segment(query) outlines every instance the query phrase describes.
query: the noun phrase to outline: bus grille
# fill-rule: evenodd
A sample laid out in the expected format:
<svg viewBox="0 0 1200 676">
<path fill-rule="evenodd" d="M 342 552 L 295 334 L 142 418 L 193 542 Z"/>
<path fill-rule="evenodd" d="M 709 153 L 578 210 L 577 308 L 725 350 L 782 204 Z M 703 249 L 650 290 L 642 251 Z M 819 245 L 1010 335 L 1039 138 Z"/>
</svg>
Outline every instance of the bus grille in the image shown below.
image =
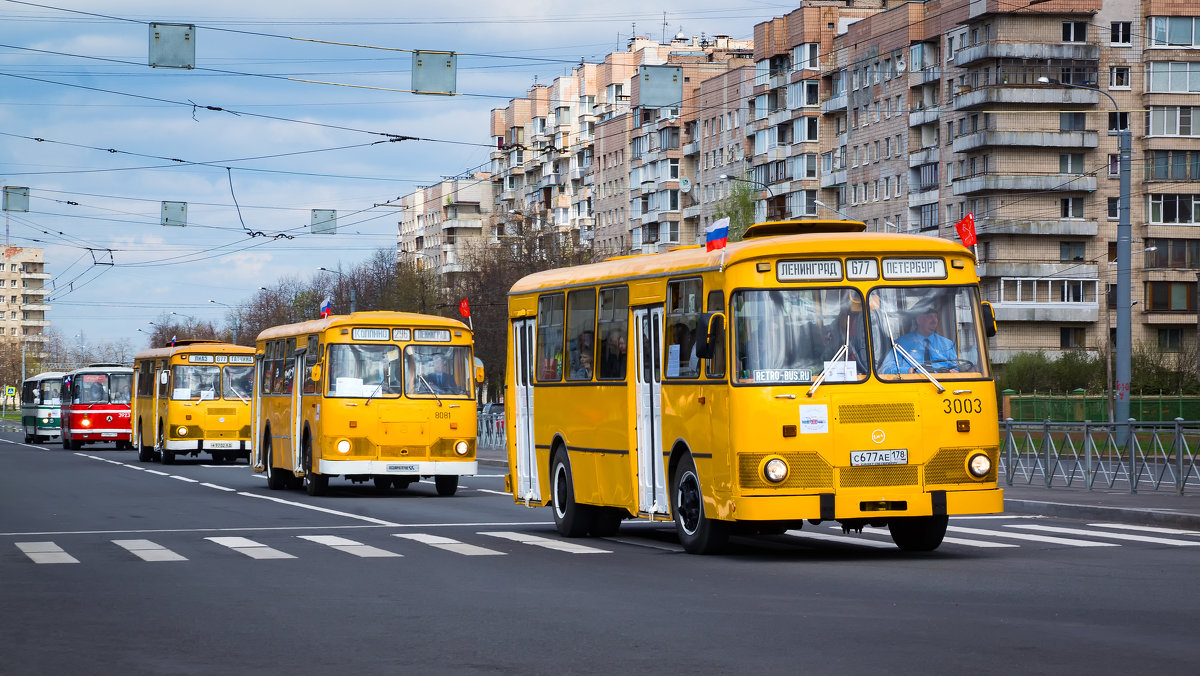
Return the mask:
<svg viewBox="0 0 1200 676">
<path fill-rule="evenodd" d="M 915 405 L 910 402 L 898 402 L 889 404 L 849 404 L 841 405 L 838 410 L 839 422 L 846 424 L 863 423 L 869 424 L 903 422 L 910 422 L 915 420 Z"/>
<path fill-rule="evenodd" d="M 785 453 L 779 454 L 757 453 L 739 453 L 738 457 L 739 465 L 739 486 L 744 489 L 804 489 L 831 488 L 833 483 L 832 467 L 816 453 Z M 772 484 L 766 481 L 759 470 L 760 462 L 769 455 L 778 455 L 787 461 L 789 469 L 788 477 L 780 484 Z"/>
<path fill-rule="evenodd" d="M 965 448 L 944 448 L 938 451 L 925 467 L 925 481 L 927 485 L 971 483 L 978 482 L 966 472 L 966 459 L 970 453 L 979 450 L 986 452 L 992 461 L 992 469 L 986 477 L 980 481 L 996 481 L 996 468 L 998 457 L 998 449 L 994 447 L 984 448 L 969 447 Z"/>
<path fill-rule="evenodd" d="M 207 409 L 207 415 L 235 415 L 237 412 L 237 408 L 227 407 L 212 407 Z"/>
<path fill-rule="evenodd" d="M 918 484 L 918 475 L 919 467 L 915 465 L 898 465 L 894 466 L 842 467 L 839 471 L 839 486 L 845 488 L 864 488 L 878 486 L 914 486 Z"/>
</svg>

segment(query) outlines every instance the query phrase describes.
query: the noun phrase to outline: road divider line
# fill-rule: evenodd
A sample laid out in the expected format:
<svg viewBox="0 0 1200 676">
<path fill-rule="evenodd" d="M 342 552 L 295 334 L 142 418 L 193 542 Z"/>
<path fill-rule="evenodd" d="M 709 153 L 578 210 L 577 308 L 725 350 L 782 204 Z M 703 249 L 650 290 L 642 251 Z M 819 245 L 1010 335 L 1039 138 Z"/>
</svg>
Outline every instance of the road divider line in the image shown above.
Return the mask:
<svg viewBox="0 0 1200 676">
<path fill-rule="evenodd" d="M 186 482 L 193 483 L 199 483 L 199 481 L 194 479 L 178 475 L 168 475 L 170 478 Z"/>
<path fill-rule="evenodd" d="M 265 495 L 239 491 L 238 495 L 274 502 L 286 505 L 353 519 L 360 520 L 378 525 L 395 527 L 401 525 L 393 522 L 331 509 L 283 499 Z"/>
<path fill-rule="evenodd" d="M 223 491 L 230 492 L 236 492 L 236 489 L 227 487 L 205 482 L 201 482 L 200 485 L 203 486 Z"/>
</svg>

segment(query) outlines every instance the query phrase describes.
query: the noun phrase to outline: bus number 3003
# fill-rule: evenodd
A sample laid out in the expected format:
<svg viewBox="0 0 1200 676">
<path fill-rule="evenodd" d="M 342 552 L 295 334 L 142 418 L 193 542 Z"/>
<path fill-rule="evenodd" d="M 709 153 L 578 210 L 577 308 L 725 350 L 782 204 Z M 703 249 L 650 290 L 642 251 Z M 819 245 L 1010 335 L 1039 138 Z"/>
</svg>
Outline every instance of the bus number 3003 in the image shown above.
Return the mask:
<svg viewBox="0 0 1200 676">
<path fill-rule="evenodd" d="M 968 413 L 983 413 L 982 401 L 978 398 L 968 399 L 944 399 L 945 408 L 944 413 L 955 413 L 959 414 Z"/>
</svg>

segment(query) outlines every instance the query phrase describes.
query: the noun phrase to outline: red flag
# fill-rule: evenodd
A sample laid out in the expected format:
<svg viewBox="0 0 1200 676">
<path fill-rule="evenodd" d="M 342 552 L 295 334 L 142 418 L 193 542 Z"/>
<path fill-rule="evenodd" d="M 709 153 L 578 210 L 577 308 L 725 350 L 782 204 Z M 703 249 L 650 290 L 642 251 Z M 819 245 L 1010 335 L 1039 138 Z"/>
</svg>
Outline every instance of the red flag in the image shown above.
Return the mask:
<svg viewBox="0 0 1200 676">
<path fill-rule="evenodd" d="M 464 318 L 470 318 L 470 311 L 468 299 L 464 298 L 459 302 L 458 308 L 460 315 Z"/>
<path fill-rule="evenodd" d="M 973 212 L 965 215 L 955 226 L 961 241 L 964 246 L 972 246 L 977 242 Z"/>
</svg>

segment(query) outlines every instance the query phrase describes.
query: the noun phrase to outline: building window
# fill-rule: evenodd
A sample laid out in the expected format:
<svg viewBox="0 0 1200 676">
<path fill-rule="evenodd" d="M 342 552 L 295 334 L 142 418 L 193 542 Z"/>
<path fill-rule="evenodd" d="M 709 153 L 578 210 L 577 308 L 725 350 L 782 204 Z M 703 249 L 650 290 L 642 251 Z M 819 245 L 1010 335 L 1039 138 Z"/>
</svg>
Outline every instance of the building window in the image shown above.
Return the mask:
<svg viewBox="0 0 1200 676">
<path fill-rule="evenodd" d="M 1145 180 L 1196 181 L 1200 181 L 1200 151 L 1185 151 L 1181 150 L 1173 151 L 1161 150 L 1157 151 L 1148 151 L 1148 155 Z"/>
<path fill-rule="evenodd" d="M 1062 38 L 1063 42 L 1087 42 L 1087 31 L 1088 23 L 1084 21 L 1078 21 L 1074 22 L 1062 22 Z"/>
<path fill-rule="evenodd" d="M 1194 311 L 1195 305 L 1195 293 L 1197 285 L 1195 282 L 1175 282 L 1159 281 L 1157 282 L 1147 282 L 1146 287 L 1147 306 L 1150 311 L 1174 311 L 1183 312 Z"/>
<path fill-rule="evenodd" d="M 1107 216 L 1108 220 L 1119 220 L 1119 205 L 1120 201 L 1119 198 L 1111 197 L 1107 199 Z"/>
<path fill-rule="evenodd" d="M 1150 106 L 1148 118 L 1148 136 L 1193 136 L 1200 135 L 1200 125 L 1193 125 L 1193 119 L 1200 119 L 1200 107 L 1182 106 Z"/>
<path fill-rule="evenodd" d="M 1178 328 L 1160 328 L 1157 333 L 1158 337 L 1158 345 L 1160 350 L 1166 352 L 1182 352 L 1182 329 Z"/>
<path fill-rule="evenodd" d="M 1182 194 L 1150 194 L 1150 204 L 1149 223 L 1195 223 L 1200 222 L 1200 195 Z"/>
<path fill-rule="evenodd" d="M 1129 129 L 1129 113 L 1125 112 L 1110 112 L 1108 115 L 1108 132 L 1112 134 Z"/>
<path fill-rule="evenodd" d="M 1161 92 L 1196 93 L 1200 92 L 1200 62 L 1178 62 L 1152 61 L 1148 63 L 1147 86 L 1147 92 Z"/>
<path fill-rule="evenodd" d="M 1186 270 L 1195 270 L 1200 269 L 1200 240 L 1194 239 L 1172 239 L 1161 238 L 1147 240 L 1145 252 L 1145 267 L 1150 268 Z"/>
<path fill-rule="evenodd" d="M 1184 16 L 1153 16 L 1149 20 L 1151 47 L 1191 47 L 1200 46 L 1200 17 Z"/>
<path fill-rule="evenodd" d="M 1084 155 L 1081 153 L 1072 153 L 1068 154 L 1060 154 L 1060 167 L 1059 172 L 1065 174 L 1072 174 L 1081 175 L 1084 171 Z"/>
<path fill-rule="evenodd" d="M 1130 70 L 1128 66 L 1110 66 L 1110 76 L 1109 89 L 1130 89 Z"/>
<path fill-rule="evenodd" d="M 1084 219 L 1084 197 L 1073 197 L 1071 198 L 1060 198 L 1060 217 L 1066 219 Z"/>
<path fill-rule="evenodd" d="M 1084 131 L 1086 128 L 1086 117 L 1085 113 L 1079 112 L 1065 112 L 1060 114 L 1060 131 Z"/>
<path fill-rule="evenodd" d="M 1085 246 L 1085 242 L 1060 242 L 1060 262 L 1075 262 L 1084 260 Z"/>
<path fill-rule="evenodd" d="M 1108 176 L 1113 177 L 1118 176 L 1120 172 L 1120 154 L 1108 154 Z"/>
<path fill-rule="evenodd" d="M 1131 22 L 1112 22 L 1110 33 L 1110 45 L 1117 46 L 1127 46 L 1131 45 Z"/>
<path fill-rule="evenodd" d="M 1086 334 L 1085 329 L 1081 327 L 1060 327 L 1060 347 L 1063 349 L 1070 349 L 1083 348 L 1085 344 Z"/>
<path fill-rule="evenodd" d="M 806 117 L 802 119 L 802 141 L 809 142 L 814 142 L 818 141 L 819 118 L 815 117 Z"/>
</svg>

